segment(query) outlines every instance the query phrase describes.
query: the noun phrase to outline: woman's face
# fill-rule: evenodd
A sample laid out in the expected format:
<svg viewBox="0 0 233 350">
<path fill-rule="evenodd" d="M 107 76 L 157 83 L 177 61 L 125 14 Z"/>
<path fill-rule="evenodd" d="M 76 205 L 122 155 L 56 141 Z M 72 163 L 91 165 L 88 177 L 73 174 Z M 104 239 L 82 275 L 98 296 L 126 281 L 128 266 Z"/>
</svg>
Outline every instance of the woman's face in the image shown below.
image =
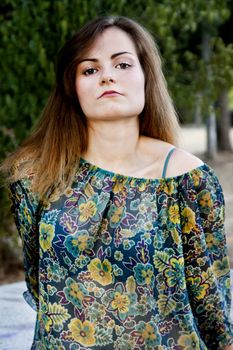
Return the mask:
<svg viewBox="0 0 233 350">
<path fill-rule="evenodd" d="M 144 107 L 145 101 L 144 87 L 145 83 L 144 73 L 140 64 L 134 44 L 129 35 L 122 30 L 116 27 L 112 27 L 105 30 L 96 40 L 91 48 L 86 54 L 78 65 L 76 76 L 76 89 L 78 98 L 82 109 L 87 118 L 91 120 L 112 120 L 136 117 L 141 113 Z"/>
</svg>

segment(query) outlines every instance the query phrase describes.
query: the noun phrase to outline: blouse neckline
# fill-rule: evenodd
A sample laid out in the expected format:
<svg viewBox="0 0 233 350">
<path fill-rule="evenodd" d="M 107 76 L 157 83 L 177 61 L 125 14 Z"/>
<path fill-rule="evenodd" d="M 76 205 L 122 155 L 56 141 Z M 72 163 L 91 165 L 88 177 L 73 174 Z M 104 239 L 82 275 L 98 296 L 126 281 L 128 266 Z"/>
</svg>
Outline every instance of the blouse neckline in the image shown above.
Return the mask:
<svg viewBox="0 0 233 350">
<path fill-rule="evenodd" d="M 87 165 L 90 170 L 93 171 L 97 171 L 106 176 L 109 176 L 122 179 L 122 180 L 131 181 L 137 181 L 149 183 L 159 183 L 163 181 L 177 181 L 182 178 L 186 176 L 191 176 L 194 172 L 199 170 L 203 170 L 208 167 L 207 164 L 204 163 L 182 174 L 169 177 L 151 178 L 136 177 L 122 174 L 105 169 L 97 165 L 92 163 L 85 159 L 81 157 L 80 158 L 80 164 L 83 165 Z"/>
</svg>

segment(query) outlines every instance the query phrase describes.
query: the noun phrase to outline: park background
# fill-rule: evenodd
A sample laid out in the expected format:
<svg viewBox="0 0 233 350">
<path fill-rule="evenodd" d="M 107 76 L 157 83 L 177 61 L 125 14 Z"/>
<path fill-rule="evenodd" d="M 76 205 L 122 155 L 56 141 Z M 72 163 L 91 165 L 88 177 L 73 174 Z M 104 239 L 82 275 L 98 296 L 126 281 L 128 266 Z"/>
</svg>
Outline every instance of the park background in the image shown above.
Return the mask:
<svg viewBox="0 0 233 350">
<path fill-rule="evenodd" d="M 232 150 L 233 138 L 232 119 L 233 103 L 233 0 L 194 0 L 120 0 L 116 1 L 100 0 L 1 0 L 0 5 L 0 162 L 16 148 L 35 126 L 53 86 L 54 80 L 54 66 L 59 48 L 86 22 L 100 15 L 121 15 L 131 17 L 146 27 L 155 38 L 163 59 L 163 69 L 182 127 L 181 146 L 194 153 L 214 168 L 223 186 L 226 200 L 226 230 L 230 260 L 233 268 L 233 155 Z M 21 245 L 10 211 L 10 205 L 7 190 L 1 177 L 0 196 L 0 284 L 23 279 Z"/>
</svg>

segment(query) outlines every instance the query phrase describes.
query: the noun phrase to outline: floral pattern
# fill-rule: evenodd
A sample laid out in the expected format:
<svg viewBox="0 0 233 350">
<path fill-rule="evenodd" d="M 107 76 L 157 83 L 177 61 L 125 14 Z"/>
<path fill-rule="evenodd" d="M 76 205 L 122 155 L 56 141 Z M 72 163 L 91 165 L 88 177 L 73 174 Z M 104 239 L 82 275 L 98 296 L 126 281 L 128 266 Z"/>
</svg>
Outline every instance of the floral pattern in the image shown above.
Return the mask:
<svg viewBox="0 0 233 350">
<path fill-rule="evenodd" d="M 94 333 L 95 333 L 94 326 L 95 325 L 88 321 L 81 322 L 79 319 L 73 319 L 68 326 L 69 330 L 70 329 L 72 336 L 74 340 L 82 345 L 87 346 L 91 346 L 95 344 L 95 340 Z"/>
<path fill-rule="evenodd" d="M 198 350 L 200 349 L 200 345 L 199 340 L 196 333 L 192 332 L 191 334 L 185 335 L 181 335 L 179 339 L 178 340 L 178 344 L 183 348 L 181 349 L 188 350 Z"/>
<path fill-rule="evenodd" d="M 73 280 L 72 278 L 68 278 L 66 281 L 66 282 L 67 287 L 63 289 L 67 300 L 71 302 L 80 309 L 82 308 L 82 304 L 85 296 L 89 294 L 85 287 L 84 287 L 82 283 L 78 283 Z"/>
<path fill-rule="evenodd" d="M 10 185 L 15 221 L 23 241 L 23 246 L 25 273 L 28 290 L 25 298 L 37 311 L 37 318 L 34 339 L 31 350 L 51 349 L 72 350 L 94 349 L 99 350 L 183 350 L 221 349 L 233 342 L 232 326 L 229 319 L 230 295 L 229 261 L 227 256 L 224 232 L 224 201 L 221 187 L 213 170 L 205 164 L 184 174 L 172 178 L 152 179 L 135 178 L 106 171 L 81 159 L 73 184 L 60 198 L 55 192 L 51 195 L 50 202 L 44 206 L 30 190 L 30 177 Z"/>
<path fill-rule="evenodd" d="M 42 222 L 40 226 L 39 235 L 40 245 L 43 251 L 45 251 L 52 247 L 52 241 L 54 237 L 55 233 L 54 232 L 54 228 L 52 224 L 47 224 Z"/>
</svg>

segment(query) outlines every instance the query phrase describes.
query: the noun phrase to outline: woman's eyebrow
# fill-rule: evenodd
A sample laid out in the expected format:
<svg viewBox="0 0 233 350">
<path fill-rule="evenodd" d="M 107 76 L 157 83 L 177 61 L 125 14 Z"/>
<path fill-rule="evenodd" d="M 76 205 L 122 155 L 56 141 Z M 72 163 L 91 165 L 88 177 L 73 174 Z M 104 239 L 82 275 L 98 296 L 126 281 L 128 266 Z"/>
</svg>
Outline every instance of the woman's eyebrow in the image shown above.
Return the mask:
<svg viewBox="0 0 233 350">
<path fill-rule="evenodd" d="M 125 54 L 128 54 L 133 55 L 133 53 L 125 51 L 121 52 L 115 53 L 111 55 L 111 59 L 113 59 L 118 56 Z M 82 59 L 79 63 L 81 63 L 87 61 L 98 62 L 98 59 L 94 58 L 84 58 L 86 59 Z"/>
</svg>

